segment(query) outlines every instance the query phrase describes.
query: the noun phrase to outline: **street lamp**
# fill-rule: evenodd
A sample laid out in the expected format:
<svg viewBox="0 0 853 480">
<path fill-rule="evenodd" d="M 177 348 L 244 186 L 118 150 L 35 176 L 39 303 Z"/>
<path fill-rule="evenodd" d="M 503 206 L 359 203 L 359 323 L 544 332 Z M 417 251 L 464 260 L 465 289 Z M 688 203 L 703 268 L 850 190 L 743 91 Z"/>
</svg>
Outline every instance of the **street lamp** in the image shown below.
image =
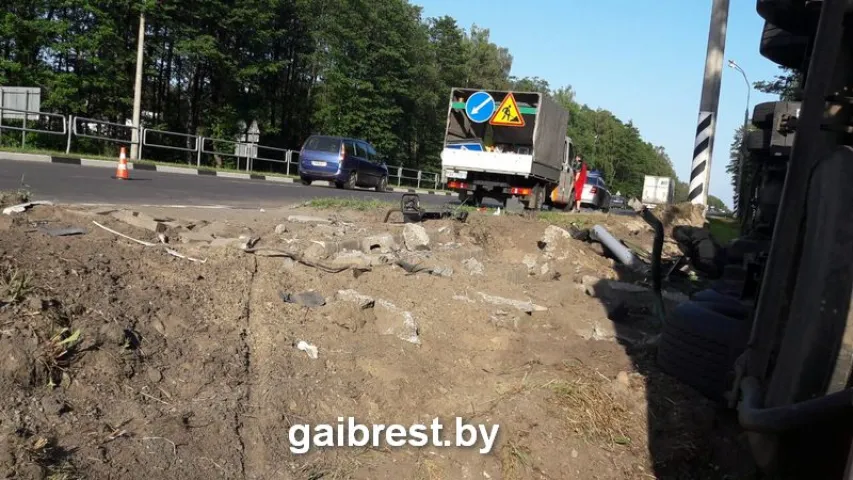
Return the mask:
<svg viewBox="0 0 853 480">
<path fill-rule="evenodd" d="M 740 72 L 747 86 L 747 98 L 742 132 L 741 145 L 741 158 L 738 165 L 738 178 L 737 187 L 738 201 L 743 207 L 743 190 L 742 186 L 744 169 L 744 165 L 747 155 L 747 145 L 746 140 L 748 129 L 749 118 L 750 98 L 752 88 L 745 72 L 734 60 L 728 60 L 728 66 Z M 745 208 L 738 208 L 738 214 L 743 222 L 746 217 L 746 212 L 742 211 Z"/>
</svg>

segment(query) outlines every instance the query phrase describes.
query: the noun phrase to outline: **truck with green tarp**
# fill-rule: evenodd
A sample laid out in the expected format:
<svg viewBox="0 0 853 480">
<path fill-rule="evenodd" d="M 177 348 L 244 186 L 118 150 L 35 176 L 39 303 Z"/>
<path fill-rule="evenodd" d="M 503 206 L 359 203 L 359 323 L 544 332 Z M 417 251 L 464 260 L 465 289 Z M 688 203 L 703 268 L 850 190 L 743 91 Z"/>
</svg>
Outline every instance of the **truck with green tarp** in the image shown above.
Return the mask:
<svg viewBox="0 0 853 480">
<path fill-rule="evenodd" d="M 454 87 L 451 92 L 442 158 L 442 180 L 449 189 L 457 192 L 461 201 L 478 205 L 486 198 L 491 198 L 506 206 L 508 199 L 517 198 L 526 208 L 537 209 L 546 204 L 564 207 L 573 204 L 574 161 L 576 156 L 571 139 L 566 135 L 570 113 L 547 95 L 535 92 L 487 91 Z"/>
</svg>

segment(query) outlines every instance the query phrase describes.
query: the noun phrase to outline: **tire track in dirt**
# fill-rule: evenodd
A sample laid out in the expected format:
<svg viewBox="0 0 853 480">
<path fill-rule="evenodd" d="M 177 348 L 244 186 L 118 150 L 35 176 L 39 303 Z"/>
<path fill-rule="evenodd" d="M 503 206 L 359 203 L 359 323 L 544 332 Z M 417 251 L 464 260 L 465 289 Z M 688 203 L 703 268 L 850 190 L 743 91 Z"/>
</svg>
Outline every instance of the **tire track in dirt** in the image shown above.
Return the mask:
<svg viewBox="0 0 853 480">
<path fill-rule="evenodd" d="M 258 271 L 258 258 L 252 257 L 252 268 L 250 272 L 249 286 L 243 309 L 243 325 L 240 334 L 244 371 L 245 374 L 248 379 L 243 395 L 238 400 L 238 407 L 234 413 L 234 420 L 236 427 L 236 433 L 239 443 L 240 451 L 241 473 L 244 478 L 246 477 L 246 451 L 245 426 L 243 421 L 246 404 L 251 400 L 252 392 L 252 365 L 253 361 L 252 354 L 252 350 L 248 340 L 252 322 L 252 303 L 254 295 L 255 283 Z"/>
</svg>

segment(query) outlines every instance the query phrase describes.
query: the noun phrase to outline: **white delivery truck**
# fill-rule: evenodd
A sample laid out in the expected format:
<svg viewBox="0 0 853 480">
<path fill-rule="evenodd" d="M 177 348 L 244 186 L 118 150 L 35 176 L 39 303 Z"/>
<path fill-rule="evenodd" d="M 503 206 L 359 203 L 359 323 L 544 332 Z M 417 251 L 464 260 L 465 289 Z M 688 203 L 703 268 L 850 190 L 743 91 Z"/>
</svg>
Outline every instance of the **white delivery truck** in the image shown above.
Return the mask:
<svg viewBox="0 0 853 480">
<path fill-rule="evenodd" d="M 457 192 L 461 202 L 479 205 L 484 198 L 492 198 L 505 205 L 508 199 L 517 197 L 528 209 L 538 209 L 545 204 L 566 208 L 574 203 L 573 181 L 574 175 L 573 161 L 576 156 L 571 139 L 566 136 L 569 113 L 549 96 L 534 92 L 489 91 L 459 88 L 452 88 L 442 158 L 442 180 L 449 189 Z"/>
<path fill-rule="evenodd" d="M 645 175 L 641 202 L 649 207 L 660 205 L 665 205 L 673 203 L 675 191 L 675 183 L 673 179 L 668 177 Z"/>
</svg>

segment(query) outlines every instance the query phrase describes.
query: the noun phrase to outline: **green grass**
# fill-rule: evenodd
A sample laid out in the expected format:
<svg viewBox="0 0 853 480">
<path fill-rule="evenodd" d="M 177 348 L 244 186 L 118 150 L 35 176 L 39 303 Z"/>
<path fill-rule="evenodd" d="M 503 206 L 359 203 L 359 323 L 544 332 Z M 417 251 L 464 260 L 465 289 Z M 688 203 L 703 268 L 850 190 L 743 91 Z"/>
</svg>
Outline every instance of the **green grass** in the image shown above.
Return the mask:
<svg viewBox="0 0 853 480">
<path fill-rule="evenodd" d="M 384 211 L 391 208 L 398 207 L 399 203 L 395 203 L 377 200 L 365 200 L 354 198 L 347 199 L 345 198 L 319 198 L 308 201 L 306 206 L 313 208 L 322 210 L 339 209 L 344 209 L 362 211 L 373 211 L 371 210 Z"/>
<path fill-rule="evenodd" d="M 725 244 L 739 237 L 740 235 L 740 227 L 736 219 L 724 218 L 708 218 L 708 227 L 713 237 L 721 244 Z"/>
</svg>

